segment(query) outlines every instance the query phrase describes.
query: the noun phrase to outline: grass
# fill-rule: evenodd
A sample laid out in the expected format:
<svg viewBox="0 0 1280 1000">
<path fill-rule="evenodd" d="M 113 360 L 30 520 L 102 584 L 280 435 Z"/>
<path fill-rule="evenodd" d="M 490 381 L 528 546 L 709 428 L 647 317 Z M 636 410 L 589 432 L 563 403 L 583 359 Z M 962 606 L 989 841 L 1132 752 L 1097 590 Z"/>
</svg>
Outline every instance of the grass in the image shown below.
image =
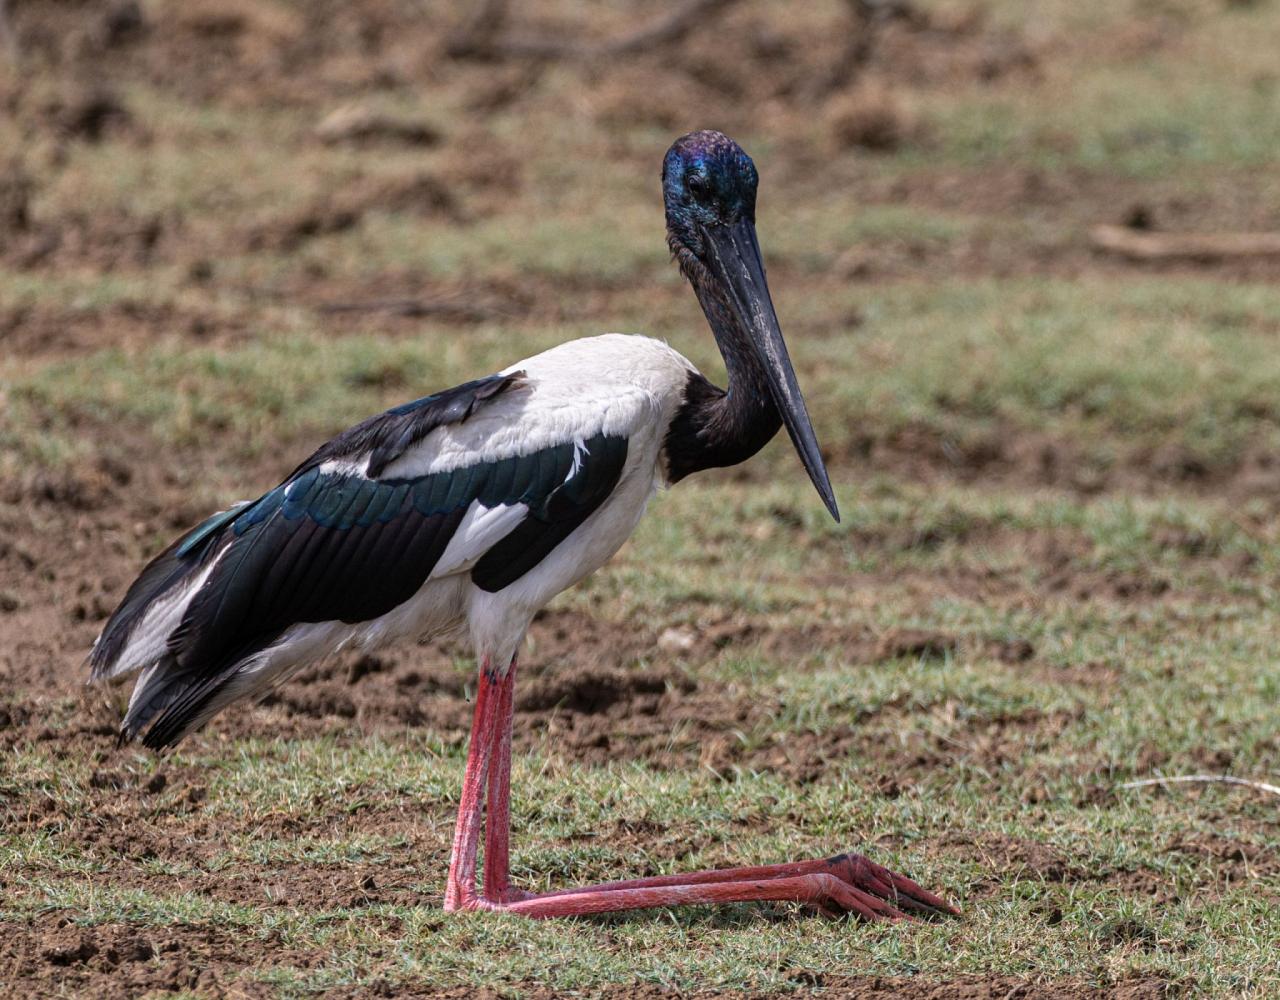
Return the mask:
<svg viewBox="0 0 1280 1000">
<path fill-rule="evenodd" d="M 1280 317 L 1280 293 L 1265 284 L 1238 285 L 1224 302 L 1220 286 L 1210 280 L 1107 279 L 1078 282 L 1027 280 L 902 283 L 877 291 L 858 330 L 840 326 L 840 313 L 869 297 L 836 292 L 818 314 L 812 302 L 798 302 L 800 329 L 811 331 L 796 348 L 825 444 L 838 455 L 854 455 L 869 442 L 891 442 L 906 431 L 922 431 L 962 453 L 1025 433 L 1080 449 L 1083 464 L 1108 468 L 1167 447 L 1213 474 L 1234 469 L 1249 453 L 1280 444 L 1280 365 L 1271 343 Z M 390 340 L 372 333 L 335 340 L 307 325 L 304 315 L 285 315 L 242 347 L 192 347 L 178 337 L 137 350 L 115 348 L 58 362 L 0 361 L 0 385 L 24 417 L 11 428 L 16 452 L 30 458 L 55 452 L 73 460 L 78 453 L 67 425 L 80 421 L 141 423 L 166 442 L 189 446 L 218 436 L 240 454 L 252 455 L 294 439 L 319 440 L 369 413 L 430 388 L 506 367 L 515 351 L 532 353 L 571 335 L 590 335 L 600 327 L 584 323 L 512 330 L 500 324 L 473 328 L 461 339 L 445 326 L 424 326 L 413 340 Z M 706 338 L 689 330 L 689 302 L 663 296 L 647 322 L 623 313 L 619 329 L 641 328 L 668 339 L 709 371 L 719 365 Z M 779 309 L 787 316 L 789 294 L 782 284 Z"/>
<path fill-rule="evenodd" d="M 1198 770 L 1206 754 L 1229 748 L 1233 773 L 1273 778 L 1280 766 L 1273 737 L 1280 628 L 1270 581 L 1280 560 L 1280 540 L 1258 540 L 1225 519 L 1216 500 L 1073 500 L 955 489 L 850 501 L 842 527 L 779 529 L 724 552 L 720 533 L 770 523 L 766 509 L 811 506 L 806 491 L 794 483 L 760 491 L 696 485 L 661 497 L 628 551 L 587 586 L 560 599 L 605 620 L 677 624 L 689 612 L 681 593 L 701 592 L 700 614 L 751 613 L 767 630 L 815 624 L 923 627 L 961 636 L 1027 636 L 1036 646 L 1035 664 L 1004 664 L 967 643 L 943 658 L 911 655 L 855 666 L 835 647 L 816 646 L 800 665 L 751 648 L 691 666 L 702 683 L 779 706 L 764 725 L 742 736 L 757 745 L 854 724 L 864 736 L 830 760 L 818 783 L 799 785 L 766 770 L 656 770 L 641 763 L 586 767 L 558 752 L 554 738 L 516 763 L 514 872 L 530 888 L 858 848 L 960 898 L 965 920 L 907 927 L 860 927 L 745 907 L 540 925 L 487 915 L 444 920 L 438 899 L 464 751 L 418 731 L 363 739 L 231 740 L 200 739 L 165 762 L 131 752 L 118 763 L 140 786 L 158 769 L 203 776 L 208 795 L 193 805 L 180 781 L 154 800 L 147 822 L 152 834 L 200 827 L 220 831 L 210 850 L 179 866 L 106 848 L 68 846 L 105 805 L 88 781 L 94 762 L 52 757 L 42 744 L 5 757 L 0 798 L 11 803 L 57 802 L 57 825 L 0 839 L 0 863 L 14 875 L 0 919 L 23 921 L 54 910 L 85 924 L 205 927 L 250 946 L 268 939 L 325 958 L 317 968 L 282 961 L 252 974 L 288 997 L 338 985 L 550 982 L 565 990 L 625 981 L 781 990 L 835 974 L 945 977 L 980 974 L 1108 983 L 1131 976 L 1161 975 L 1203 995 L 1267 995 L 1273 988 L 1280 872 L 1267 860 L 1275 834 L 1275 803 L 1237 789 L 1092 793 L 1149 772 L 1136 761 L 1158 750 L 1163 773 Z M 1117 598 L 1046 597 L 1023 541 L 1051 527 L 1088 543 L 1079 571 L 1144 564 L 1173 582 L 1168 598 L 1145 608 Z M 352 885 L 352 865 L 419 901 L 297 906 L 272 897 L 304 872 Z M 922 600 L 918 581 L 961 566 L 1001 568 L 1021 583 L 1005 601 L 941 589 Z M 900 530 L 930 538 L 939 523 L 962 524 L 989 540 L 899 547 Z M 1199 524 L 1208 532 L 1199 556 L 1172 556 L 1158 539 Z M 883 747 L 941 746 L 950 764 L 915 770 Z M 1235 579 L 1218 575 L 1213 560 L 1243 550 L 1260 560 Z M 901 795 L 883 798 L 871 777 L 905 765 Z M 1213 844 L 1241 845 L 1257 871 L 1214 854 Z M 816 588 L 805 581 L 838 573 L 854 558 L 863 562 L 844 582 Z M 260 832 L 283 818 L 304 832 L 281 839 Z M 639 838 L 610 838 L 621 823 L 653 832 Z M 719 563 L 751 567 L 746 578 L 726 578 Z M 980 749 L 995 733 L 1006 748 L 994 757 Z M 1056 714 L 1072 720 L 1066 727 L 1043 727 Z M 1133 879 L 1167 893 L 1133 892 Z"/>
<path fill-rule="evenodd" d="M 868 791 L 860 760 L 837 761 L 821 784 L 800 790 L 767 774 L 742 774 L 730 783 L 705 773 L 671 774 L 635 767 L 586 768 L 538 754 L 517 764 L 516 826 L 531 833 L 518 841 L 513 867 L 525 883 L 535 886 L 601 878 L 639 869 L 666 871 L 745 858 L 818 855 L 840 845 L 879 844 L 877 856 L 942 886 L 990 884 L 991 867 L 963 854 L 923 850 L 962 829 L 961 845 L 995 836 L 1044 845 L 1070 861 L 1071 878 L 1007 870 L 991 889 L 965 897 L 966 920 L 931 926 L 857 928 L 785 915 L 765 920 L 754 907 L 542 925 L 488 916 L 443 920 L 438 913 L 438 878 L 399 840 L 336 835 L 283 843 L 230 841 L 206 869 L 233 886 L 248 876 L 241 903 L 229 904 L 188 892 L 129 889 L 130 860 L 60 855 L 54 840 L 6 848 L 4 860 L 24 872 L 2 915 L 20 920 L 51 909 L 70 911 L 79 922 L 210 927 L 251 943 L 275 934 L 291 947 L 326 954 L 321 969 L 276 966 L 257 973 L 289 995 L 336 983 L 368 983 L 375 978 L 438 983 L 552 981 L 565 990 L 627 980 L 767 989 L 787 988 L 833 970 L 895 976 L 991 973 L 1108 980 L 1129 975 L 1159 973 L 1212 993 L 1267 992 L 1270 953 L 1280 927 L 1264 893 L 1275 890 L 1275 876 L 1224 884 L 1213 860 L 1169 848 L 1198 835 L 1227 837 L 1238 829 L 1262 851 L 1266 838 L 1255 831 L 1268 811 L 1235 793 L 1211 791 L 1192 797 L 1130 794 L 1106 809 L 1075 805 L 1062 794 L 1028 811 L 1012 774 L 997 778 L 964 768 L 888 802 Z M 359 787 L 375 812 L 411 814 L 418 841 L 443 841 L 462 762 L 460 748 L 443 755 L 412 740 L 372 741 L 357 746 L 246 744 L 243 756 L 197 753 L 174 762 L 197 764 L 216 775 L 200 818 L 216 828 L 241 828 L 256 817 L 287 814 L 321 826 L 337 821 L 332 810 L 316 808 L 317 797 L 338 798 L 343 787 Z M 297 908 L 272 904 L 269 887 L 299 865 L 334 869 L 353 861 L 375 862 L 381 883 L 421 885 L 421 904 Z M 655 864 L 648 850 L 616 849 L 601 834 L 621 815 L 663 831 L 655 848 L 678 847 L 675 860 Z M 1141 871 L 1180 890 L 1172 903 L 1132 896 L 1090 876 Z M 38 784 L 42 764 L 27 760 L 23 772 Z"/>
<path fill-rule="evenodd" d="M 926 33 L 911 74 L 877 64 L 922 126 L 901 148 L 874 154 L 836 149 L 822 117 L 714 101 L 692 83 L 681 119 L 732 120 L 761 167 L 760 230 L 777 304 L 832 470 L 844 519 L 829 521 L 783 439 L 739 471 L 701 476 L 661 494 L 625 551 L 555 605 L 618 635 L 656 638 L 620 669 L 665 670 L 743 712 L 709 736 L 676 719 L 666 751 L 591 764 L 568 749 L 551 716 L 516 764 L 514 874 L 530 888 L 861 849 L 957 899 L 964 920 L 884 928 L 824 922 L 783 907 L 737 907 L 534 924 L 487 914 L 444 918 L 441 895 L 464 759 L 458 732 L 327 718 L 307 735 L 276 736 L 286 708 L 254 709 L 247 731 L 212 728 L 164 760 L 83 733 L 102 704 L 26 680 L 22 664 L 61 664 L 71 678 L 91 637 L 93 587 L 111 599 L 185 517 L 267 489 L 319 441 L 370 413 L 577 336 L 613 329 L 662 336 L 711 374 L 720 362 L 664 249 L 654 170 L 668 126 L 595 120 L 610 80 L 561 66 L 538 78 L 528 99 L 476 122 L 472 90 L 493 81 L 434 76 L 428 96 L 390 83 L 375 105 L 428 118 L 450 137 L 439 149 L 324 147 L 309 136 L 325 107 L 194 100 L 148 81 L 121 84 L 121 96 L 148 134 L 74 143 L 0 120 L 0 137 L 30 143 L 36 218 L 180 218 L 147 262 L 74 257 L 0 269 L 0 335 L 33 317 L 55 332 L 84 318 L 117 317 L 88 347 L 18 343 L 0 362 L 0 599 L 8 690 L 0 711 L 84 738 L 69 750 L 29 726 L 0 759 L 0 926 L 16 935 L 55 924 L 180 936 L 236 987 L 284 996 L 489 986 L 513 996 L 533 986 L 590 994 L 639 981 L 673 988 L 804 992 L 852 977 L 903 977 L 930 984 L 971 975 L 1104 989 L 1147 976 L 1186 996 L 1265 997 L 1280 993 L 1277 801 L 1236 787 L 1119 790 L 1131 778 L 1209 770 L 1277 781 L 1280 533 L 1268 469 L 1280 440 L 1280 294 L 1269 273 L 1136 270 L 1086 256 L 1084 229 L 1151 200 L 1159 223 L 1190 205 L 1270 225 L 1280 134 L 1274 79 L 1277 21 L 1267 4 L 1041 2 L 988 1 L 979 35 Z M 246 234 L 390 179 L 481 174 L 495 150 L 517 163 L 496 191 L 457 183 L 464 220 L 369 208 L 353 224 L 286 251 L 253 248 Z M 330 316 L 315 306 L 332 299 L 435 294 L 438 288 L 511 293 L 504 313 L 478 323 Z M 759 3 L 740 16 L 798 44 L 846 15 L 834 0 L 775 23 Z M 1032 53 L 1030 67 L 985 80 L 963 75 L 976 38 L 1003 52 L 1007 31 Z M 143 473 L 67 510 L 40 498 L 113 462 Z M 41 571 L 11 571 L 9 534 L 46 560 Z M 1033 174 L 1050 194 L 1029 204 L 1004 189 Z M 592 15 L 607 34 L 630 16 L 620 2 Z M 541 9 L 568 24 L 589 15 L 568 2 Z M 669 630 L 699 639 L 691 652 L 663 647 Z M 749 638 L 700 641 L 745 623 Z M 206 320 L 207 340 L 188 334 L 186 316 Z M 952 5 L 920 1 L 945 26 Z M 45 79 L 28 103 L 59 92 Z"/>
</svg>

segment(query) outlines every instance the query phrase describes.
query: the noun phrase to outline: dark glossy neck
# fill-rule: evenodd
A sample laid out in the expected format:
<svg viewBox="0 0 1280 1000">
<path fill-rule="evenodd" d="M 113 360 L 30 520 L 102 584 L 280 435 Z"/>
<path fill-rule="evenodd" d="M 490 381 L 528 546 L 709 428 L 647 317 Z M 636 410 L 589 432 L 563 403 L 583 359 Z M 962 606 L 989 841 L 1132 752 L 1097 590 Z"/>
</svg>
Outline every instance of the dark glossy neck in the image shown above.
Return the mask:
<svg viewBox="0 0 1280 1000">
<path fill-rule="evenodd" d="M 724 303 L 705 269 L 685 269 L 720 349 L 728 376 L 728 391 L 721 390 L 697 373 L 690 376 L 684 401 L 670 425 L 665 443 L 668 477 L 672 483 L 700 470 L 737 464 L 755 455 L 778 431 L 782 422 L 769 390 L 764 371 L 731 310 Z"/>
</svg>

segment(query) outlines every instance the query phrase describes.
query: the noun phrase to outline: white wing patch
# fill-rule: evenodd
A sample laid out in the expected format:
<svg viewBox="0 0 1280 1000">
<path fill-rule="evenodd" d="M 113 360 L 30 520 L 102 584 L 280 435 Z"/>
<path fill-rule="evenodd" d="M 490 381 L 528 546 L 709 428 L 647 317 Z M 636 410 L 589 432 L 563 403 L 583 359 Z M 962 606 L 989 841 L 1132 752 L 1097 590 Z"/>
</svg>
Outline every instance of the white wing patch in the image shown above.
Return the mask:
<svg viewBox="0 0 1280 1000">
<path fill-rule="evenodd" d="M 371 455 L 365 452 L 364 454 L 354 457 L 327 460 L 318 466 L 318 470 L 321 475 L 341 475 L 368 478 L 367 471 Z"/>
<path fill-rule="evenodd" d="M 523 521 L 528 512 L 528 506 L 522 503 L 484 507 L 477 500 L 472 502 L 445 550 L 430 575 L 433 579 L 470 570 L 488 550 Z"/>
<path fill-rule="evenodd" d="M 129 641 L 103 678 L 130 673 L 140 668 L 153 666 L 166 652 L 168 637 L 180 623 L 191 601 L 203 586 L 229 546 L 225 546 L 194 579 L 155 600 L 135 627 Z"/>
</svg>

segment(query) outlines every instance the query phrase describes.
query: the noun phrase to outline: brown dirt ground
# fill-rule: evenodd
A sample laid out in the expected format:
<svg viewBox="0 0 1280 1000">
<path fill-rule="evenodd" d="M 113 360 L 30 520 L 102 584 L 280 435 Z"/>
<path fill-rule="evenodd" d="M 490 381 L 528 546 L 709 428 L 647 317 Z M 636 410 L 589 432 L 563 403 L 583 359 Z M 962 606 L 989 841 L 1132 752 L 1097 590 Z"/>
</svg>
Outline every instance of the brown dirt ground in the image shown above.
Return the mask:
<svg viewBox="0 0 1280 1000">
<path fill-rule="evenodd" d="M 197 767 L 165 764 L 156 777 L 140 776 L 111 747 L 122 694 L 82 686 L 84 652 L 141 559 L 140 540 L 196 520 L 184 477 L 146 462 L 91 466 L 74 476 L 15 484 L 0 517 L 0 686 L 10 693 L 0 705 L 0 750 L 38 743 L 58 757 L 94 761 L 88 810 L 70 817 L 51 799 L 27 802 L 8 822 L 13 831 L 47 831 L 113 863 L 102 879 L 122 887 L 189 892 L 232 904 L 269 897 L 283 907 L 430 902 L 439 890 L 408 874 L 426 864 L 444 870 L 448 852 L 441 838 L 423 831 L 423 814 L 448 825 L 450 804 L 425 802 L 414 817 L 375 803 L 368 811 L 300 821 L 286 817 L 220 822 L 215 830 L 198 813 L 208 780 Z M 742 617 L 656 632 L 561 609 L 539 615 L 522 661 L 515 742 L 578 761 L 641 760 L 657 768 L 709 767 L 730 778 L 737 768 L 766 770 L 801 784 L 820 779 L 831 761 L 852 753 L 865 758 L 879 792 L 890 800 L 957 762 L 992 771 L 1060 734 L 1076 715 L 1030 711 L 1007 717 L 969 717 L 946 737 L 903 726 L 909 737 L 885 741 L 881 735 L 907 708 L 889 703 L 861 722 L 755 742 L 738 735 L 766 727 L 781 705 L 697 679 L 695 669 L 755 648 L 801 661 L 816 648 L 839 648 L 850 664 L 873 664 L 888 658 L 976 655 L 1100 691 L 1117 682 L 1105 666 L 1056 667 L 1041 661 L 1031 641 L 902 628 L 880 633 L 825 627 L 769 629 Z M 306 670 L 260 706 L 235 706 L 213 722 L 206 739 L 254 735 L 325 736 L 345 742 L 417 729 L 461 744 L 470 725 L 469 671 L 454 666 L 453 651 L 420 646 L 344 658 Z M 217 988 L 240 968 L 234 942 L 205 928 L 74 927 L 54 916 L 31 926 L 8 927 L 0 966 L 34 987 L 125 997 L 146 989 Z M 961 568 L 920 580 L 916 594 L 923 605 L 947 593 L 1011 601 L 1077 594 L 1160 601 L 1180 596 L 1163 588 L 1076 570 L 1081 540 L 1047 532 L 1019 540 L 1038 570 L 1038 588 Z M 275 881 L 264 886 L 257 867 L 175 877 L 147 874 L 150 860 L 206 866 L 226 838 L 259 834 L 338 836 L 346 831 L 402 837 L 389 861 L 337 865 L 275 864 Z M 1171 898 L 1178 888 L 1154 871 L 1080 871 L 1050 846 L 1015 839 L 958 837 L 935 848 L 978 862 L 989 871 L 1098 882 L 1132 895 Z M 1165 996 L 1164 982 L 1123 983 L 1128 995 L 1061 983 L 1043 986 L 996 978 L 943 985 L 885 981 L 823 981 L 834 996 L 889 997 L 902 988 L 936 997 Z M 1169 847 L 1212 859 L 1224 885 L 1276 865 L 1260 843 L 1186 841 Z M 612 838 L 618 846 L 632 841 L 654 860 L 677 861 L 709 846 L 690 835 L 619 820 Z M 308 960 L 279 943 L 263 942 L 267 961 L 284 965 Z M 860 540 L 890 550 L 931 541 L 893 535 Z M 1033 807 L 1047 774 L 1020 777 Z M 995 881 L 980 880 L 964 888 L 971 897 L 995 890 Z M 944 717 L 957 706 L 934 706 Z"/>
<path fill-rule="evenodd" d="M 49 990 L 110 1000 L 125 1000 L 146 994 L 199 990 L 205 995 L 267 998 L 276 995 L 266 984 L 256 988 L 232 981 L 242 965 L 241 942 L 213 929 L 180 927 L 144 928 L 118 924 L 79 927 L 53 915 L 28 926 L 7 928 L 0 946 L 0 972 L 23 982 L 31 991 Z M 1071 983 L 1041 985 L 1006 977 L 975 977 L 942 984 L 887 978 L 852 980 L 801 973 L 796 985 L 823 987 L 823 995 L 850 1000 L 886 1000 L 906 995 L 933 1000 L 1153 1000 L 1173 996 L 1168 984 L 1158 979 L 1126 980 L 1104 989 Z M 440 998 L 444 1000 L 495 1000 L 504 994 L 482 989 L 413 990 L 387 980 L 384 990 L 374 986 L 355 991 L 338 988 L 324 994 L 336 998 L 379 996 Z M 742 992 L 701 991 L 692 993 L 649 986 L 629 986 L 599 993 L 604 998 L 699 998 L 744 997 Z M 270 952 L 270 963 L 305 967 L 313 956 L 285 947 L 278 941 L 263 941 Z M 539 1000 L 562 995 L 533 984 L 523 985 L 519 995 Z"/>
<path fill-rule="evenodd" d="M 37 276 L 79 268 L 102 274 L 182 273 L 192 294 L 181 306 L 126 303 L 102 307 L 0 306 L 0 350 L 30 359 L 72 358 L 109 346 L 181 337 L 196 345 L 243 342 L 265 304 L 219 305 L 219 254 L 293 250 L 379 210 L 443 217 L 462 224 L 489 215 L 524 182 L 518 149 L 480 130 L 441 137 L 397 123 L 362 130 L 349 139 L 376 154 L 380 143 L 447 143 L 445 168 L 377 184 L 358 178 L 301 209 L 224 224 L 217 218 L 45 210 L 41 185 L 78 149 L 112 135 L 146 151 L 156 132 L 127 97 L 131 86 L 151 87 L 199 105 L 320 110 L 353 95 L 429 85 L 445 76 L 472 90 L 475 118 L 537 100 L 544 66 L 450 62 L 443 53 L 452 25 L 423 17 L 422 5 L 381 0 L 289 6 L 223 0 L 152 7 L 125 2 L 61 4 L 36 0 L 11 5 L 16 39 L 32 72 L 0 89 L 0 107 L 19 121 L 34 153 L 28 163 L 0 164 L 0 263 Z M 113 696 L 80 687 L 84 651 L 143 557 L 137 540 L 199 519 L 188 489 L 210 458 L 180 451 L 164 469 L 149 461 L 146 428 L 105 426 L 85 417 L 80 431 L 110 457 L 72 474 L 0 483 L 0 689 L 0 747 L 55 743 L 57 754 L 96 759 L 93 819 L 60 816 L 53 802 L 29 803 L 16 828 L 44 828 L 134 861 L 119 877 L 144 886 L 146 858 L 200 859 L 200 822 L 185 809 L 204 793 L 198 771 L 165 765 L 162 782 L 140 787 L 109 749 L 118 707 Z M 967 651 L 1048 672 L 1030 643 L 911 630 L 883 635 L 764 630 L 750 622 L 710 622 L 674 647 L 649 631 L 556 611 L 536 621 L 523 667 L 515 741 L 522 747 L 554 743 L 575 760 L 638 759 L 659 767 L 767 768 L 798 782 L 815 780 L 828 760 L 852 750 L 874 756 L 885 796 L 961 755 L 986 768 L 1071 723 L 1062 713 L 974 720 L 963 751 L 940 741 L 881 748 L 851 726 L 756 745 L 739 739 L 779 707 L 695 680 L 687 666 L 758 645 L 778 655 L 838 645 L 851 663 Z M 746 123 L 743 108 L 758 105 L 779 136 L 795 136 L 794 103 L 835 55 L 836 39 L 814 48 L 750 12 L 734 18 L 714 44 L 699 38 L 617 68 L 583 67 L 589 113 L 605 130 L 618 121 L 676 127 L 669 108 L 696 100 L 730 130 Z M 859 441 L 842 462 L 915 480 L 978 479 L 1096 491 L 1183 486 L 1272 498 L 1280 492 L 1280 465 L 1260 450 L 1214 470 L 1174 453 L 1133 456 L 1116 469 L 1083 469 L 1070 442 L 1002 431 L 957 447 L 925 428 Z M 342 660 L 308 670 L 261 706 L 232 709 L 214 724 L 220 734 L 331 735 L 354 740 L 371 731 L 426 729 L 461 742 L 471 721 L 466 676 L 444 652 L 422 647 Z M 856 174 L 846 179 L 863 200 L 998 215 L 1040 206 L 1077 233 L 1093 222 L 1143 213 L 1169 225 L 1248 229 L 1274 223 L 1237 183 L 1186 201 L 1171 184 L 1120 181 L 1083 172 L 1047 177 L 1031 170 L 924 171 L 908 184 Z M 218 986 L 242 965 L 237 942 L 210 928 L 76 927 L 56 914 L 0 934 L 0 973 L 33 994 L 56 990 L 103 997 Z M 462 326 L 497 315 L 540 320 L 608 316 L 621 289 L 584 281 L 570 315 L 561 289 L 538 281 L 432 285 L 417 273 L 388 273 L 367 281 L 318 272 L 297 274 L 281 293 L 337 337 L 353 320 L 332 303 L 423 298 L 444 304 L 439 315 Z M 978 79 L 1015 86 L 1057 53 L 965 17 L 940 15 L 934 24 L 894 23 L 875 73 L 931 82 Z M 1027 252 L 975 239 L 944 250 L 925 244 L 846 263 L 851 281 L 944 274 L 1077 274 L 1135 267 L 1095 255 L 1077 239 Z M 1167 984 L 1145 979 L 1102 990 L 1079 984 L 1042 985 L 986 976 L 946 985 L 887 979 L 812 983 L 839 997 L 1004 998 L 1164 997 Z M 384 867 L 355 864 L 333 871 L 298 865 L 275 891 L 282 905 L 339 905 L 355 899 L 420 900 L 421 888 L 385 879 Z M 1073 541 L 1048 534 L 1025 540 L 1041 573 L 1041 593 L 1110 594 L 1157 600 L 1167 595 L 1147 581 L 1080 573 Z M 873 93 L 868 105 L 831 106 L 825 142 L 870 145 L 927 140 L 903 112 Z M 1043 844 L 957 840 L 943 848 L 1054 879 L 1082 875 Z M 1221 860 L 1226 877 L 1275 862 L 1230 842 L 1170 845 Z M 975 571 L 932 581 L 921 593 L 997 593 L 1011 586 Z M 234 871 L 184 885 L 230 902 L 260 889 Z M 1150 872 L 1091 873 L 1137 893 L 1169 892 Z M 1167 44 L 1168 24 L 1138 18 L 1125 44 L 1140 48 Z M 405 854 L 423 858 L 414 824 L 383 813 L 374 822 L 384 834 L 404 822 Z M 798 141 L 784 169 L 803 177 L 823 147 Z M 1280 276 L 1275 261 L 1220 266 L 1225 277 Z M 280 942 L 265 942 L 272 963 L 307 964 Z M 392 305 L 377 318 L 390 333 L 414 328 Z M 859 539 L 889 548 L 937 541 L 892 537 Z M 1114 684 L 1103 669 L 1081 671 L 1080 684 Z M 129 821 L 160 812 L 171 820 L 154 826 Z M 621 829 L 651 846 L 655 831 Z M 804 284 L 811 276 L 782 273 L 777 280 Z"/>
</svg>

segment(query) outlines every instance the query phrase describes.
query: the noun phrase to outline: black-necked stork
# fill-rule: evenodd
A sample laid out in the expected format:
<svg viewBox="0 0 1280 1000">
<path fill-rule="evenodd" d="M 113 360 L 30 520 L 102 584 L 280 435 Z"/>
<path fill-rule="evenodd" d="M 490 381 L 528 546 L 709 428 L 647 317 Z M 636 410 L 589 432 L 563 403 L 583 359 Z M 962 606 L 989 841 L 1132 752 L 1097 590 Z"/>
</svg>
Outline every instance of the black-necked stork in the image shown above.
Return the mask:
<svg viewBox="0 0 1280 1000">
<path fill-rule="evenodd" d="M 667 344 L 646 337 L 611 334 L 568 342 L 496 373 L 376 415 L 324 444 L 274 490 L 208 518 L 149 563 L 106 624 L 90 655 L 93 680 L 141 671 L 121 726 L 121 738 L 160 748 L 172 746 L 238 698 L 265 693 L 301 666 L 348 647 L 369 648 L 398 639 L 468 632 L 480 667 L 475 712 L 445 898 L 447 910 L 492 909 L 546 918 L 666 905 L 788 899 L 872 919 L 901 917 L 904 911 L 954 912 L 947 902 L 854 853 L 802 863 L 698 872 L 533 895 L 511 887 L 508 872 L 509 805 L 513 695 L 518 650 L 536 611 L 605 563 L 631 535 L 657 485 L 674 483 L 699 470 L 736 464 L 757 453 L 784 424 L 810 477 L 834 518 L 838 508 L 770 298 L 754 226 L 757 172 L 747 153 L 722 133 L 701 130 L 678 139 L 665 156 L 662 177 L 669 249 L 694 289 L 724 359 L 730 388 L 721 391 Z M 483 885 L 476 886 L 477 856 L 484 829 Z"/>
</svg>

